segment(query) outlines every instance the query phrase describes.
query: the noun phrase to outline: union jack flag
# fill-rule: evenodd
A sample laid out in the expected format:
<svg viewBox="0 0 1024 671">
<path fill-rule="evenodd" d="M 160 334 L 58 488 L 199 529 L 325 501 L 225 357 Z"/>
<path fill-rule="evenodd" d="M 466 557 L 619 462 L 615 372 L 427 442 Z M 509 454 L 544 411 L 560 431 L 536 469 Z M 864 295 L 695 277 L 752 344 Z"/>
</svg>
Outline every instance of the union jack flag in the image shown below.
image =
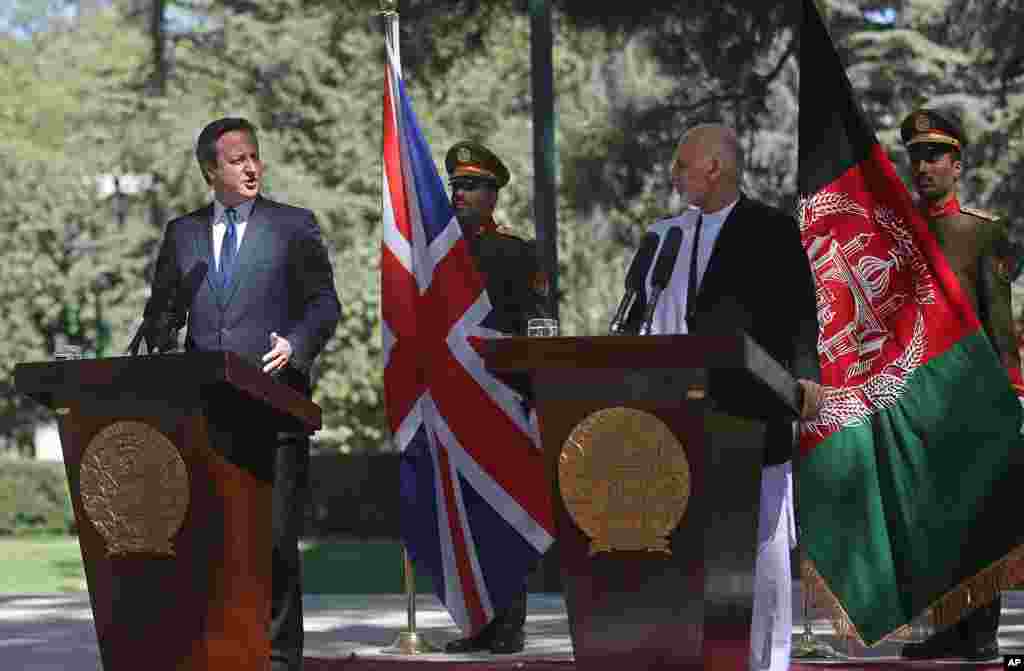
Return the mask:
<svg viewBox="0 0 1024 671">
<path fill-rule="evenodd" d="M 480 353 L 481 340 L 504 335 L 482 325 L 492 308 L 482 276 L 477 272 L 405 90 L 397 52 L 397 26 L 388 36 L 383 112 L 383 236 L 381 263 L 381 287 L 385 406 L 394 440 L 401 454 L 402 537 L 413 560 L 432 575 L 437 595 L 466 635 L 476 634 L 522 590 L 527 575 L 554 538 L 549 486 L 544 485 L 544 461 L 523 398 L 486 369 Z"/>
</svg>

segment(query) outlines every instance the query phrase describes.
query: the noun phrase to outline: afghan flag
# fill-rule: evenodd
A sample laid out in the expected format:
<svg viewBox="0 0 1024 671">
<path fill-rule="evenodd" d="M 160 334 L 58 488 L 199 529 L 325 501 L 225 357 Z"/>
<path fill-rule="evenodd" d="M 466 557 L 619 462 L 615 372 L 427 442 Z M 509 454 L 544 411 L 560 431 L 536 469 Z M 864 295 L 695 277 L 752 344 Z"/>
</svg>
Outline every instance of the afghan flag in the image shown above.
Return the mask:
<svg viewBox="0 0 1024 671">
<path fill-rule="evenodd" d="M 1024 440 L 1021 436 L 1022 410 L 1007 374 L 935 239 L 855 100 L 841 61 L 812 0 L 803 0 L 804 18 L 800 49 L 801 81 L 799 140 L 800 231 L 816 280 L 820 358 L 825 399 L 819 416 L 801 425 L 798 513 L 805 556 L 804 577 L 827 600 L 844 631 L 869 646 L 894 635 L 929 608 L 935 625 L 943 629 L 1024 577 L 1024 516 L 1020 515 L 1024 485 Z"/>
</svg>

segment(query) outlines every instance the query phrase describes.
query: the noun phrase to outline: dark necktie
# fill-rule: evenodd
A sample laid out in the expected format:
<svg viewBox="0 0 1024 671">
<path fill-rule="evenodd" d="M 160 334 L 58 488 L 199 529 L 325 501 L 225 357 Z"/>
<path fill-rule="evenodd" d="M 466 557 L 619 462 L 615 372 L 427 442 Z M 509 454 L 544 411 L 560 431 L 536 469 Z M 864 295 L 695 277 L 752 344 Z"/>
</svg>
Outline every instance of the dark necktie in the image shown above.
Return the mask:
<svg viewBox="0 0 1024 671">
<path fill-rule="evenodd" d="M 219 260 L 222 283 L 222 287 L 228 287 L 230 280 L 237 249 L 237 231 L 236 226 L 238 218 L 238 212 L 233 208 L 229 208 L 225 210 L 226 232 L 221 247 Z"/>
<path fill-rule="evenodd" d="M 696 312 L 698 283 L 698 259 L 701 229 L 702 225 L 702 213 L 698 213 L 698 218 L 696 224 L 691 254 L 685 315 L 688 331 L 692 333 L 693 329 L 693 318 Z"/>
</svg>

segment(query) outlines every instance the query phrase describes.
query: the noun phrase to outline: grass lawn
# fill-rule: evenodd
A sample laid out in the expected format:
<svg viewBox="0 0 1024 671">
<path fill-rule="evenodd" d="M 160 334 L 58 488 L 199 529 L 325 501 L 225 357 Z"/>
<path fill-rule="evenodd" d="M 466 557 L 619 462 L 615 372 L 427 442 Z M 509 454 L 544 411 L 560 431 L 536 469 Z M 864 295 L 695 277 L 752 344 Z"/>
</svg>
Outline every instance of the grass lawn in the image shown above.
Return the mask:
<svg viewBox="0 0 1024 671">
<path fill-rule="evenodd" d="M 400 542 L 389 540 L 337 540 L 323 541 L 312 539 L 303 543 L 303 589 L 306 594 L 367 594 L 404 593 L 402 550 Z M 431 580 L 425 575 L 416 575 L 417 593 L 423 594 L 432 593 Z"/>
<path fill-rule="evenodd" d="M 365 540 L 351 539 L 326 541 L 311 539 L 302 543 L 304 592 L 314 594 L 365 594 L 400 593 L 404 592 L 401 545 L 393 540 Z M 0 594 L 23 593 L 48 593 L 85 590 L 85 576 L 76 538 L 62 537 L 46 538 L 0 538 Z M 430 580 L 425 576 L 417 576 L 417 591 L 422 594 L 431 593 Z"/>
<path fill-rule="evenodd" d="M 57 536 L 53 537 L 36 537 L 0 538 L 0 565 L 3 569 L 0 573 L 0 594 L 19 593 L 45 593 L 79 591 L 85 590 L 85 576 L 77 539 L 73 537 Z"/>
</svg>

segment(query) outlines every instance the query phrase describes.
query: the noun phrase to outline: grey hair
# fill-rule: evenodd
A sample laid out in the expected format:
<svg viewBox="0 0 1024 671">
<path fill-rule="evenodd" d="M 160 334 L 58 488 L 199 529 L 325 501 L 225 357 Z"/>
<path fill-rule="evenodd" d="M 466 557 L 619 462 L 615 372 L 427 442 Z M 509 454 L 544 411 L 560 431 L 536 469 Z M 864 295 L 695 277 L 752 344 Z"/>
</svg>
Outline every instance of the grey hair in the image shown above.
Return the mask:
<svg viewBox="0 0 1024 671">
<path fill-rule="evenodd" d="M 740 183 L 745 167 L 745 153 L 735 130 L 725 124 L 708 122 L 697 124 L 687 129 L 679 143 L 679 148 L 692 138 L 706 145 L 710 154 L 717 158 L 725 165 L 733 169 L 736 183 Z M 708 142 L 709 138 L 714 141 Z"/>
</svg>

